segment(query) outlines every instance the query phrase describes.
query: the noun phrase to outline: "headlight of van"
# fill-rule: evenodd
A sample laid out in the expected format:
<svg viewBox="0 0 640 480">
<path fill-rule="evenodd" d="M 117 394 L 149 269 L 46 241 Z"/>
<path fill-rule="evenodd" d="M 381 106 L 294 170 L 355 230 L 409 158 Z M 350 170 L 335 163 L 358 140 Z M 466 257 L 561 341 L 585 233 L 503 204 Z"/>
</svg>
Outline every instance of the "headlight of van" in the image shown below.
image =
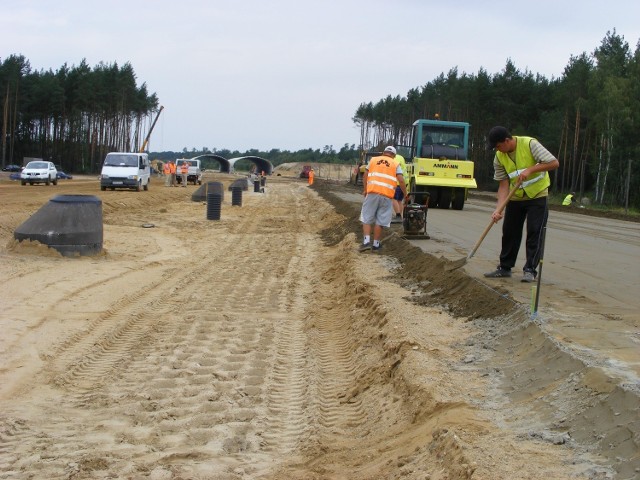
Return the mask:
<svg viewBox="0 0 640 480">
<path fill-rule="evenodd" d="M 136 181 L 138 180 L 138 176 L 136 175 L 131 175 L 127 177 L 129 178 L 128 179 L 132 180 L 136 180 Z"/>
<path fill-rule="evenodd" d="M 101 173 L 100 178 L 104 180 L 108 180 L 109 178 L 110 177 L 106 174 L 102 174 Z"/>
</svg>

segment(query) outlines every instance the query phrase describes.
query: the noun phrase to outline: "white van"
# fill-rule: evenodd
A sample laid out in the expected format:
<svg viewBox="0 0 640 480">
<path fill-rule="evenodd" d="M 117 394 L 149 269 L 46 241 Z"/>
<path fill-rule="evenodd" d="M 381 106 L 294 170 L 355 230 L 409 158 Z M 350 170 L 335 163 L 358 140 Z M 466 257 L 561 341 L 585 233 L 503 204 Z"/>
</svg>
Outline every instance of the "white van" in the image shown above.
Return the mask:
<svg viewBox="0 0 640 480">
<path fill-rule="evenodd" d="M 107 153 L 100 176 L 100 184 L 101 190 L 121 188 L 133 189 L 139 191 L 142 189 L 147 190 L 150 180 L 150 166 L 147 153 L 117 152 Z"/>
</svg>

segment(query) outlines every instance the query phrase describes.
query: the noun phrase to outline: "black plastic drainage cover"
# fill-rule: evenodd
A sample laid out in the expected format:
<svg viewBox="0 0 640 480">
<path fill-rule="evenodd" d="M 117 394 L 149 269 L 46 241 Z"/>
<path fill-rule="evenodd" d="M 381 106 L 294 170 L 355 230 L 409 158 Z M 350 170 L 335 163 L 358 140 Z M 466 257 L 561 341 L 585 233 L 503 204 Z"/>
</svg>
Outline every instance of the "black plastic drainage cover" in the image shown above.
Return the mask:
<svg viewBox="0 0 640 480">
<path fill-rule="evenodd" d="M 55 249 L 64 256 L 93 255 L 100 253 L 103 247 L 103 229 L 102 202 L 98 197 L 86 195 L 58 195 L 50 200 L 14 231 L 14 238 L 19 241 L 27 240 L 36 241 Z"/>
</svg>

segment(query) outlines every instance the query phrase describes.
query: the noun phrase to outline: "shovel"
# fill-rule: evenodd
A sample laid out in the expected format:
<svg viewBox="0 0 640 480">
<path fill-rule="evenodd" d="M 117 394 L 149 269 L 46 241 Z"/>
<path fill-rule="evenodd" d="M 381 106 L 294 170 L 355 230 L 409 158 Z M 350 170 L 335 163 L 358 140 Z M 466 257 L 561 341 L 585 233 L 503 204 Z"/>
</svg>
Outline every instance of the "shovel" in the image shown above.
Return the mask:
<svg viewBox="0 0 640 480">
<path fill-rule="evenodd" d="M 445 270 L 450 271 L 463 267 L 471 257 L 473 257 L 482 242 L 492 227 L 496 223 L 493 220 L 489 223 L 476 243 L 466 257 L 452 262 L 445 266 Z M 519 181 L 510 191 L 508 195 L 497 207 L 497 210 L 500 214 L 504 210 L 507 204 L 521 185 Z"/>
</svg>

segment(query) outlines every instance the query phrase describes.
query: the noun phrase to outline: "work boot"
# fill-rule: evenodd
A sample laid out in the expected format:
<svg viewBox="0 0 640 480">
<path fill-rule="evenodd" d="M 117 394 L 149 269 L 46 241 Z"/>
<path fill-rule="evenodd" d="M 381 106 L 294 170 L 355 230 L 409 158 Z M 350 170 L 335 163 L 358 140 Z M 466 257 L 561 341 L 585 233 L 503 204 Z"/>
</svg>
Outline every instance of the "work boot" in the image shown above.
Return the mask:
<svg viewBox="0 0 640 480">
<path fill-rule="evenodd" d="M 505 269 L 499 266 L 498 266 L 495 271 L 489 272 L 484 274 L 485 277 L 490 278 L 500 278 L 511 277 L 512 275 L 511 270 L 509 269 Z"/>
<path fill-rule="evenodd" d="M 522 276 L 521 282 L 531 283 L 535 281 L 535 273 L 531 271 L 525 270 L 523 273 L 523 278 Z"/>
<path fill-rule="evenodd" d="M 370 249 L 371 249 L 371 242 L 365 242 L 367 243 L 363 243 L 359 248 L 359 251 L 362 252 L 366 251 Z"/>
</svg>

